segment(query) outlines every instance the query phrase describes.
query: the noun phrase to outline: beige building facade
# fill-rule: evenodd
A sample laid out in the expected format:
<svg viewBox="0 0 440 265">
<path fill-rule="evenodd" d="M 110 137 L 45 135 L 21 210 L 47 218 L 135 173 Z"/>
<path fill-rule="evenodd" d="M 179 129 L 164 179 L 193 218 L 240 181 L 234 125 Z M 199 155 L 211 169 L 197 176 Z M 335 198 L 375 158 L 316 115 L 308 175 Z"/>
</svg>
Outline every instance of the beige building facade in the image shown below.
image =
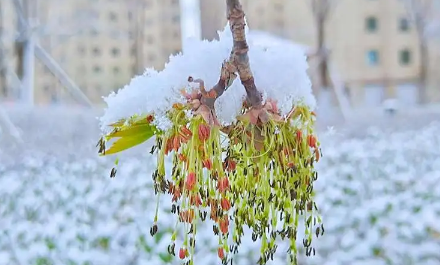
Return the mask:
<svg viewBox="0 0 440 265">
<path fill-rule="evenodd" d="M 37 36 L 38 41 L 53 57 L 61 67 L 89 98 L 94 104 L 103 104 L 102 97 L 122 87 L 129 82 L 134 75 L 142 73 L 149 66 L 161 71 L 171 55 L 181 51 L 181 45 L 180 0 L 116 0 L 112 1 L 104 0 L 46 0 L 38 2 L 37 11 L 38 21 L 41 29 Z M 35 98 L 36 104 L 48 104 L 60 102 L 76 102 L 73 97 L 44 65 L 36 59 L 35 78 Z"/>
<path fill-rule="evenodd" d="M 380 106 L 385 99 L 396 98 L 405 105 L 412 105 L 417 103 L 417 86 L 420 70 L 419 41 L 416 30 L 408 18 L 408 13 L 401 0 L 383 0 L 379 1 L 363 0 L 337 0 L 331 9 L 325 30 L 325 45 L 330 51 L 330 68 L 340 76 L 345 85 L 345 92 L 353 106 L 358 107 Z M 253 29 L 261 30 L 313 47 L 317 47 L 317 37 L 314 17 L 308 0 L 291 1 L 287 0 L 242 0 L 249 27 Z M 212 39 L 212 31 L 223 28 L 226 22 L 224 1 L 200 0 L 202 19 L 202 38 Z M 433 101 L 440 100 L 440 91 L 436 74 L 432 73 L 440 63 L 434 59 L 434 46 L 430 72 L 430 81 L 428 87 L 429 100 Z M 223 16 L 202 15 L 209 14 L 214 10 L 221 10 Z"/>
</svg>

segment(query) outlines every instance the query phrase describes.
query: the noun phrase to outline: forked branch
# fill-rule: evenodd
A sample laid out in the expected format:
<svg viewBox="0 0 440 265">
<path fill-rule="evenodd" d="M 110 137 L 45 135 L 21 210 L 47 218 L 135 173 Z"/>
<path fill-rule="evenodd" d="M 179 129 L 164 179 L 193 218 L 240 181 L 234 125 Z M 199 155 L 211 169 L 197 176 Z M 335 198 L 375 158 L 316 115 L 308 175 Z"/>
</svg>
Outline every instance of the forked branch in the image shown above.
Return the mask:
<svg viewBox="0 0 440 265">
<path fill-rule="evenodd" d="M 236 78 L 238 74 L 247 94 L 247 101 L 249 105 L 255 108 L 259 108 L 262 107 L 262 96 L 256 87 L 253 75 L 250 67 L 248 53 L 249 48 L 246 40 L 245 29 L 245 15 L 239 0 L 226 0 L 227 4 L 227 17 L 233 37 L 233 47 L 229 59 L 225 61 L 222 65 L 219 81 L 217 83 L 210 91 L 206 91 L 205 89 L 203 80 L 191 78 L 187 81 L 199 83 L 201 92 L 200 103 L 212 110 L 214 109 L 215 100 L 220 97 Z"/>
<path fill-rule="evenodd" d="M 249 48 L 246 40 L 245 27 L 245 14 L 239 0 L 227 0 L 227 16 L 233 37 L 232 63 L 236 66 L 241 82 L 245 88 L 247 95 L 247 99 L 250 106 L 258 108 L 262 105 L 262 94 L 257 90 L 252 72 L 249 63 L 249 58 L 248 54 Z"/>
</svg>

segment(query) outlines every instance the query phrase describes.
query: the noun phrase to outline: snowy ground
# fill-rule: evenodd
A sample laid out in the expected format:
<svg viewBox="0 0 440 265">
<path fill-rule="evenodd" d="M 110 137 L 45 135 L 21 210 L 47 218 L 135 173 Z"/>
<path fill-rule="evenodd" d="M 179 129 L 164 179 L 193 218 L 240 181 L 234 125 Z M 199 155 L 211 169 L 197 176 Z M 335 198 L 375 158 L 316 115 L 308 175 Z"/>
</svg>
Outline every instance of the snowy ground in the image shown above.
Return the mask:
<svg viewBox="0 0 440 265">
<path fill-rule="evenodd" d="M 121 167 L 115 180 L 108 176 L 114 159 L 97 158 L 94 147 L 98 134 L 94 111 L 68 111 L 60 109 L 8 110 L 12 119 L 22 130 L 24 145 L 17 143 L 3 133 L 0 138 L 0 264 L 11 265 L 45 264 L 142 265 L 180 264 L 166 255 L 169 236 L 166 232 L 173 225 L 164 206 L 160 214 L 160 235 L 151 239 L 149 232 L 156 201 L 152 195 L 151 182 L 152 161 L 147 156 L 144 147 L 137 148 L 121 160 Z M 437 116 L 433 113 L 377 119 L 370 115 L 383 130 L 367 130 L 369 122 L 359 119 L 350 126 L 339 126 L 335 135 L 322 134 L 324 156 L 319 166 L 320 176 L 316 189 L 326 228 L 326 234 L 317 241 L 317 256 L 305 259 L 302 264 L 318 265 L 397 264 L 440 264 L 440 133 L 440 123 L 431 123 Z M 218 264 L 215 252 L 216 240 L 211 238 L 210 226 L 200 233 L 198 264 Z M 240 258 L 235 264 L 255 264 L 259 249 L 248 240 L 244 242 Z M 327 120 L 320 123 L 320 128 L 339 123 Z M 282 248 L 274 264 L 283 264 Z"/>
</svg>

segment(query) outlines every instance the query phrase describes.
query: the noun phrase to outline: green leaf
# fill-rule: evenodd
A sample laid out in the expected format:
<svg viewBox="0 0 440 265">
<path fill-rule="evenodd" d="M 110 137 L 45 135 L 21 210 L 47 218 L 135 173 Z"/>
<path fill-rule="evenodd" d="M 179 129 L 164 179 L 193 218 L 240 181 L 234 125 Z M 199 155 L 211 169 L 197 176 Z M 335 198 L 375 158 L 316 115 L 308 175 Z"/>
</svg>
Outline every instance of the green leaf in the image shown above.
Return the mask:
<svg viewBox="0 0 440 265">
<path fill-rule="evenodd" d="M 125 127 L 118 128 L 114 130 L 109 134 L 105 138 L 110 139 L 120 137 L 130 137 L 145 133 L 146 132 L 151 131 L 155 131 L 155 126 L 150 124 L 136 124 L 132 125 L 129 125 Z"/>
<path fill-rule="evenodd" d="M 126 150 L 142 143 L 154 136 L 154 132 L 151 130 L 148 131 L 145 131 L 140 134 L 137 134 L 133 136 L 128 137 L 130 136 L 120 138 L 113 143 L 108 150 L 107 149 L 103 155 L 108 155 L 117 153 Z"/>
</svg>

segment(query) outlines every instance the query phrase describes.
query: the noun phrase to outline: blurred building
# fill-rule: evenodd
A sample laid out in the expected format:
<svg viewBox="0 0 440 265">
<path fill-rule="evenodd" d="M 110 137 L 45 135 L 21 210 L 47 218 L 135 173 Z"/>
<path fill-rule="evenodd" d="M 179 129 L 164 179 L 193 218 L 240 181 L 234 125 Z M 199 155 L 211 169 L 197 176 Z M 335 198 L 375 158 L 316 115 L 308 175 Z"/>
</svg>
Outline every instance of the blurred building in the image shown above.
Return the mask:
<svg viewBox="0 0 440 265">
<path fill-rule="evenodd" d="M 59 0 L 30 1 L 27 4 L 36 10 L 35 14 L 29 13 L 30 19 L 36 21 L 38 30 L 36 35 L 41 46 L 47 50 L 60 65 L 63 70 L 73 79 L 85 94 L 95 103 L 103 103 L 101 97 L 126 85 L 135 74 L 140 74 L 148 67 L 153 67 L 159 70 L 163 68 L 170 55 L 181 51 L 180 0 L 92 0 Z M 57 80 L 51 72 L 40 61 L 36 60 L 35 79 L 35 102 L 41 104 L 74 101 L 73 97 Z M 8 12 L 4 14 L 13 16 L 16 12 Z M 6 21 L 9 17 L 3 16 Z M 14 25 L 8 25 L 14 29 Z"/>
<path fill-rule="evenodd" d="M 16 37 L 15 25 L 17 22 L 15 16 L 11 16 L 14 12 L 12 1 L 0 1 L 0 97 L 12 96 L 13 91 L 10 88 L 14 82 L 13 76 L 11 76 L 11 71 L 15 71 L 16 66 L 13 61 L 14 51 L 14 41 Z"/>
<path fill-rule="evenodd" d="M 386 98 L 397 98 L 406 105 L 416 104 L 417 100 L 417 83 L 419 79 L 420 66 L 419 41 L 416 31 L 408 18 L 408 13 L 401 0 L 362 1 L 344 0 L 333 1 L 328 21 L 325 28 L 325 45 L 330 51 L 329 57 L 330 68 L 340 76 L 345 86 L 345 92 L 348 96 L 353 106 L 362 107 L 379 106 Z M 313 47 L 317 47 L 317 32 L 315 20 L 308 0 L 291 1 L 287 0 L 242 0 L 249 28 L 261 30 Z M 224 27 L 226 21 L 224 1 L 200 0 L 202 19 L 202 38 L 212 39 L 215 31 Z M 430 75 L 432 81 L 428 82 L 428 94 L 430 100 L 440 100 L 440 92 L 437 85 L 439 80 L 434 80 L 438 75 Z M 431 72 L 435 69 L 439 69 L 439 62 L 433 58 Z M 214 10 L 218 10 L 216 14 L 212 14 Z"/>
</svg>

